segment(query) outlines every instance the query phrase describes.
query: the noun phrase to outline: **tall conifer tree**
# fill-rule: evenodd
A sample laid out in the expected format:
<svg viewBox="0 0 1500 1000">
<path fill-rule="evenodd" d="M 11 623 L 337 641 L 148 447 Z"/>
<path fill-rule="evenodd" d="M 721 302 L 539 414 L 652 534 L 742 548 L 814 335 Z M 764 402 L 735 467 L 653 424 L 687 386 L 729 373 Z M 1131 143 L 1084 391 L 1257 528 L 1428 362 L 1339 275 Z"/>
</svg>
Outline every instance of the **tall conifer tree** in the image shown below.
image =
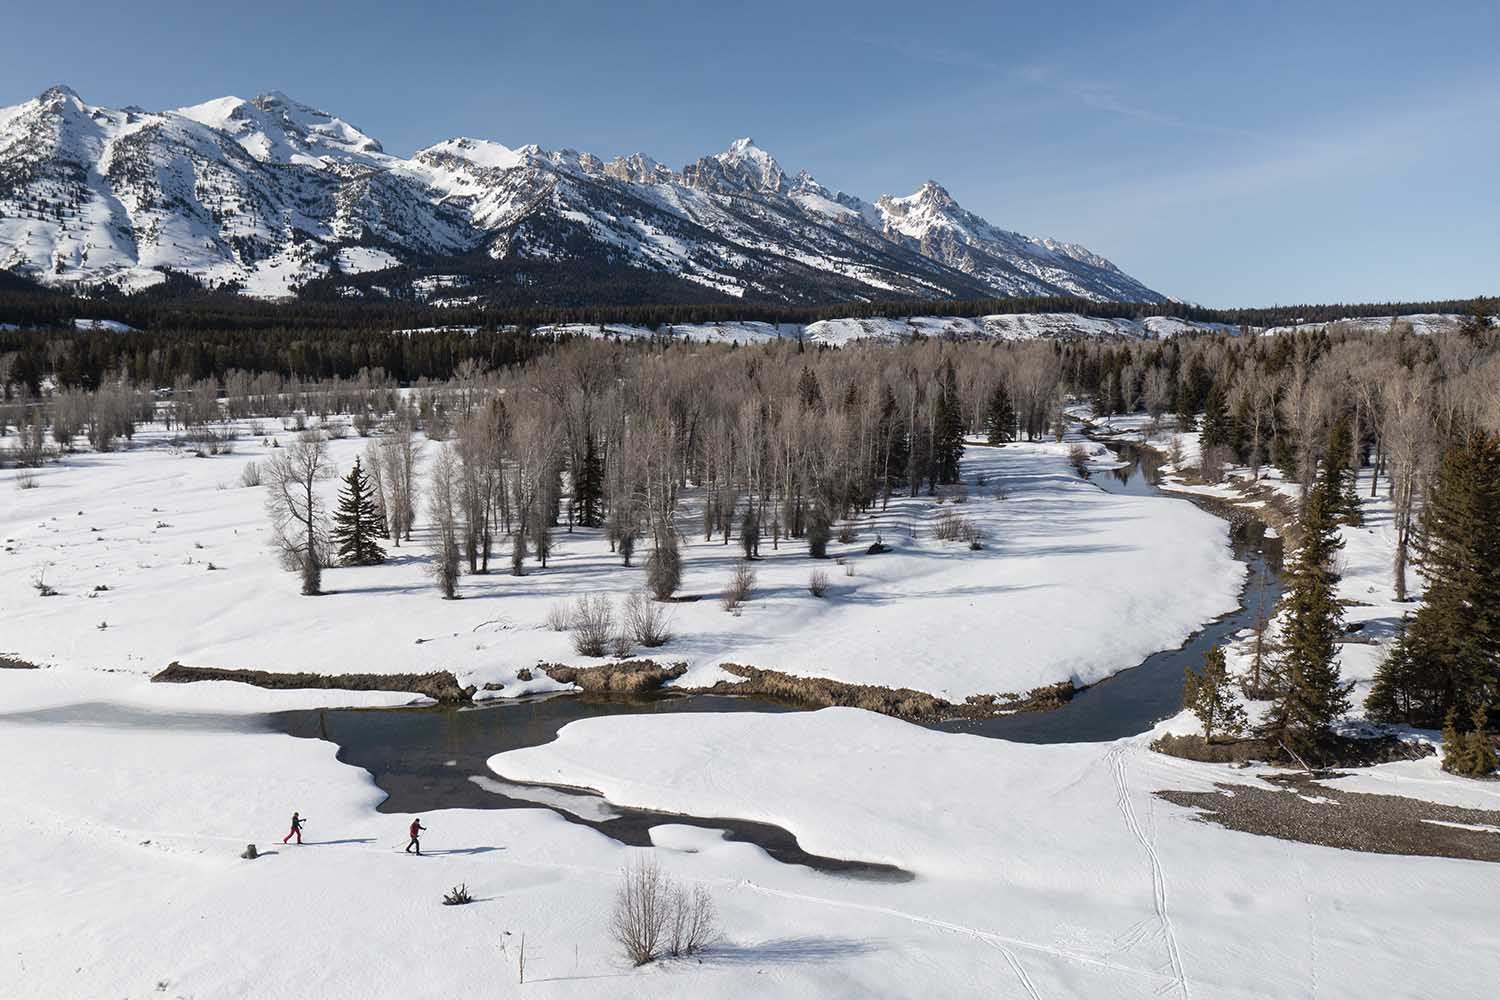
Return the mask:
<svg viewBox="0 0 1500 1000">
<path fill-rule="evenodd" d="M 333 535 L 341 563 L 345 565 L 376 565 L 384 562 L 386 556 L 378 541 L 383 529 L 382 518 L 375 502 L 373 491 L 357 456 L 354 465 L 344 481 L 334 519 L 335 525 Z"/>
<path fill-rule="evenodd" d="M 1415 560 L 1426 585 L 1421 606 L 1407 624 L 1379 671 L 1368 703 L 1376 716 L 1436 727 L 1451 712 L 1467 720 L 1478 706 L 1495 703 L 1500 692 L 1500 436 L 1475 431 L 1463 445 L 1449 449 L 1421 515 L 1421 530 L 1414 538 Z"/>
<path fill-rule="evenodd" d="M 1333 591 L 1337 578 L 1330 565 L 1341 545 L 1326 491 L 1320 488 L 1308 492 L 1300 518 L 1302 541 L 1289 574 L 1286 619 L 1279 655 L 1271 668 L 1274 699 L 1261 727 L 1262 734 L 1302 756 L 1314 755 L 1329 742 L 1334 722 L 1349 710 L 1351 684 L 1340 683 L 1336 644 L 1343 632 L 1342 610 Z"/>
</svg>

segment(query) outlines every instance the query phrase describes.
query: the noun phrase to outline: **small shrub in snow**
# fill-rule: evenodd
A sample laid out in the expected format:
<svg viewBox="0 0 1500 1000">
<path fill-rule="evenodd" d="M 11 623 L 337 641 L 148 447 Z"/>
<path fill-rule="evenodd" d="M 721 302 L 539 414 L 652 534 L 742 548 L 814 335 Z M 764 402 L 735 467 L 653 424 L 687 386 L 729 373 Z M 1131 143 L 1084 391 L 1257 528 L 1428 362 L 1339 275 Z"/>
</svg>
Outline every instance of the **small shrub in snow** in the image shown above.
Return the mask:
<svg viewBox="0 0 1500 1000">
<path fill-rule="evenodd" d="M 562 601 L 557 601 L 550 606 L 544 618 L 544 626 L 549 630 L 555 632 L 567 632 L 571 626 L 571 612 L 566 602 Z"/>
<path fill-rule="evenodd" d="M 972 522 L 955 511 L 945 511 L 939 514 L 934 526 L 934 535 L 940 541 L 968 541 L 972 532 L 976 530 Z"/>
<path fill-rule="evenodd" d="M 1184 459 L 1184 445 L 1183 440 L 1180 434 L 1174 434 L 1169 442 L 1168 455 L 1169 463 L 1175 467 L 1180 466 Z"/>
<path fill-rule="evenodd" d="M 821 570 L 813 570 L 809 576 L 808 589 L 813 596 L 821 598 L 827 594 L 829 587 L 829 579 L 827 573 Z"/>
<path fill-rule="evenodd" d="M 26 468 L 17 469 L 15 480 L 16 488 L 23 490 L 27 490 L 37 488 L 39 484 L 35 473 L 32 469 Z"/>
<path fill-rule="evenodd" d="M 715 905 L 706 888 L 700 885 L 689 891 L 677 885 L 663 873 L 654 859 L 633 862 L 623 870 L 611 917 L 611 934 L 636 966 L 644 965 L 663 955 L 684 956 L 700 953 L 720 936 Z"/>
<path fill-rule="evenodd" d="M 257 461 L 251 460 L 241 469 L 240 482 L 242 487 L 250 488 L 259 487 L 262 483 L 261 469 Z"/>
<path fill-rule="evenodd" d="M 854 526 L 848 523 L 844 523 L 840 527 L 837 537 L 838 541 L 843 544 L 849 544 L 855 542 L 858 536 Z"/>
<path fill-rule="evenodd" d="M 617 658 L 624 658 L 629 656 L 633 649 L 633 640 L 629 632 L 625 630 L 619 630 L 613 634 L 610 640 L 610 654 Z"/>
<path fill-rule="evenodd" d="M 630 862 L 622 871 L 621 883 L 616 893 L 611 919 L 611 934 L 636 966 L 647 964 L 659 956 L 666 931 L 669 902 L 665 878 L 654 860 Z"/>
<path fill-rule="evenodd" d="M 737 612 L 745 601 L 749 599 L 755 584 L 755 571 L 747 560 L 741 560 L 736 565 L 729 582 L 721 597 L 721 604 L 726 611 Z"/>
<path fill-rule="evenodd" d="M 1069 461 L 1080 477 L 1088 478 L 1088 450 L 1080 443 L 1075 443 L 1070 446 L 1068 455 Z"/>
<path fill-rule="evenodd" d="M 45 582 L 45 567 L 38 570 L 32 581 L 32 585 L 39 595 L 43 597 L 57 596 L 58 592 Z"/>
<path fill-rule="evenodd" d="M 613 634 L 614 617 L 613 608 L 608 597 L 601 594 L 579 596 L 574 605 L 570 621 L 574 648 L 578 654 L 595 657 L 604 656 Z"/>
<path fill-rule="evenodd" d="M 648 648 L 656 648 L 664 645 L 672 639 L 670 628 L 670 614 L 662 605 L 654 601 L 645 592 L 636 592 L 627 599 L 624 612 L 626 629 L 635 642 Z"/>
<path fill-rule="evenodd" d="M 443 905 L 461 905 L 469 903 L 473 901 L 471 894 L 467 891 L 466 884 L 461 884 L 452 888 L 449 892 L 444 895 L 443 900 Z"/>
<path fill-rule="evenodd" d="M 693 955 L 703 951 L 719 937 L 716 908 L 711 896 L 705 886 L 695 885 L 690 892 L 680 886 L 669 883 L 667 952 L 674 957 Z"/>
</svg>

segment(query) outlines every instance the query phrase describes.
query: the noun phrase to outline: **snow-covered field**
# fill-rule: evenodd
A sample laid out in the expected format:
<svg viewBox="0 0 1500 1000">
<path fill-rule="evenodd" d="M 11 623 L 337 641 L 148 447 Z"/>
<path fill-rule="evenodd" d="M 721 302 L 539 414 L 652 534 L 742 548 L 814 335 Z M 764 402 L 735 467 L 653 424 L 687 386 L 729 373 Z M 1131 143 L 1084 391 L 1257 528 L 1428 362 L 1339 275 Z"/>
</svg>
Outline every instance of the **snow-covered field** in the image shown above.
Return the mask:
<svg viewBox="0 0 1500 1000">
<path fill-rule="evenodd" d="M 829 549 L 846 563 L 809 560 L 803 540 L 762 543 L 755 595 L 736 616 L 718 604 L 740 549 L 703 539 L 693 496 L 683 514 L 685 602 L 672 606 L 674 641 L 652 655 L 691 665 L 683 684 L 709 684 L 728 676 L 714 665 L 733 662 L 849 681 L 913 687 L 958 700 L 970 694 L 1017 692 L 1061 680 L 1096 681 L 1182 639 L 1202 623 L 1235 607 L 1244 567 L 1232 559 L 1224 523 L 1182 501 L 1113 495 L 1079 479 L 1067 462 L 1068 442 L 970 448 L 964 463 L 966 498 L 962 503 L 903 497 L 858 523 L 856 540 Z M 597 530 L 558 531 L 549 566 L 511 577 L 504 551 L 495 554 L 491 574 L 462 577 L 460 602 L 442 601 L 428 573 L 430 555 L 421 532 L 381 567 L 329 569 L 323 598 L 303 598 L 270 552 L 263 489 L 239 485 L 242 467 L 268 457 L 263 437 L 241 438 L 233 455 L 203 458 L 168 446 L 165 430 L 143 432 L 127 452 L 73 454 L 38 471 L 36 489 L 18 490 L 0 473 L 0 603 L 8 612 L 0 653 L 61 667 L 156 672 L 168 663 L 325 672 L 453 670 L 465 683 L 504 682 L 506 695 L 553 686 L 543 678 L 518 682 L 516 672 L 543 662 L 581 662 L 567 635 L 543 627 L 549 608 L 587 592 L 624 597 L 644 584 L 644 550 L 626 570 Z M 943 512 L 957 512 L 983 528 L 984 549 L 935 539 L 934 526 Z M 352 435 L 328 444 L 342 474 L 366 443 Z M 828 573 L 831 592 L 820 600 L 807 591 L 812 569 Z M 866 555 L 878 534 L 893 552 Z M 34 587 L 39 578 L 60 594 L 42 598 Z M 320 483 L 331 505 L 340 483 Z M 263 431 L 292 438 L 273 422 Z"/>
<path fill-rule="evenodd" d="M 381 795 L 362 771 L 337 763 L 333 744 L 278 735 L 152 726 L 138 718 L 91 725 L 0 718 L 0 754 L 6 762 L 0 831 L 0 981 L 12 997 L 309 997 L 536 995 L 563 997 L 1249 997 L 1482 995 L 1500 967 L 1474 934 L 1490 919 L 1500 868 L 1482 863 L 1344 852 L 1224 831 L 1150 795 L 1160 788 L 1207 790 L 1213 781 L 1254 781 L 1249 772 L 1164 758 L 1145 749 L 1145 737 L 1109 744 L 1030 746 L 934 732 L 852 709 L 793 715 L 664 715 L 595 719 L 569 726 L 554 745 L 501 755 L 491 766 L 503 776 L 597 786 L 617 802 L 773 820 L 796 832 L 807 850 L 899 864 L 916 876 L 908 883 L 852 881 L 774 862 L 757 849 L 680 825 L 655 828 L 656 857 L 674 878 L 712 891 L 726 940 L 703 958 L 632 970 L 606 933 L 617 869 L 638 852 L 542 810 L 437 812 L 423 815 L 425 859 L 403 855 L 407 817 L 374 812 Z M 126 675 L 0 670 L 6 714 L 72 701 L 231 713 L 315 703 L 327 693 L 269 693 L 234 685 L 165 689 Z M 308 816 L 305 846 L 278 844 L 293 808 Z M 463 881 L 480 902 L 443 908 L 440 894 Z M 275 853 L 251 863 L 236 857 L 248 841 Z M 528 983 L 516 981 L 523 933 Z"/>
<path fill-rule="evenodd" d="M 576 661 L 564 637 L 536 626 L 556 598 L 635 585 L 596 537 L 565 534 L 548 570 L 463 580 L 464 601 L 438 600 L 419 544 L 382 568 L 328 571 L 329 596 L 305 600 L 267 553 L 261 491 L 237 485 L 241 465 L 265 458 L 260 441 L 239 440 L 235 455 L 197 459 L 148 432 L 129 453 L 73 455 L 39 473 L 40 488 L 0 492 L 0 652 L 47 663 L 46 670 L 0 670 L 0 995 L 31 998 L 489 996 L 612 997 L 1415 997 L 1487 994 L 1500 969 L 1482 937 L 1500 881 L 1500 865 L 1339 851 L 1224 830 L 1151 793 L 1256 782 L 1259 770 L 1190 763 L 1149 752 L 1150 733 L 1113 743 L 1033 746 L 931 730 L 851 709 L 796 714 L 632 715 L 574 722 L 552 744 L 497 755 L 489 769 L 506 779 L 595 787 L 616 804 L 769 821 L 793 831 L 806 851 L 904 867 L 911 882 L 862 881 L 815 873 L 690 826 L 656 826 L 652 853 L 673 878 L 710 889 L 725 939 L 700 958 L 632 969 L 607 934 L 618 869 L 640 852 L 542 809 L 424 813 L 426 858 L 402 854 L 408 817 L 375 812 L 382 795 L 365 772 L 337 762 L 334 744 L 245 730 L 242 715 L 296 707 L 402 704 L 401 694 L 261 690 L 236 684 L 150 685 L 145 676 L 169 660 L 278 669 L 455 669 L 468 680 L 505 679 L 540 658 Z M 834 595 L 819 602 L 804 590 L 810 563 L 798 541 L 759 563 L 761 593 L 735 618 L 710 599 L 679 605 L 670 654 L 693 663 L 688 681 L 711 679 L 724 659 L 958 693 L 1106 673 L 1180 638 L 1233 601 L 1243 570 L 1228 557 L 1223 523 L 1178 500 L 1111 495 L 1073 475 L 1063 443 L 969 449 L 963 514 L 984 523 L 988 546 L 978 553 L 931 538 L 931 519 L 952 505 L 903 499 L 846 547 L 855 576 L 832 575 Z M 1430 758 L 1369 769 L 1338 786 L 1500 809 L 1500 789 L 1443 775 Z M 1375 502 L 1366 529 L 1346 529 L 1345 591 L 1381 611 L 1389 543 Z M 687 547 L 685 592 L 711 595 L 727 576 L 730 554 L 696 540 Z M 279 845 L 292 809 L 309 817 L 303 847 Z M 441 894 L 464 882 L 479 902 L 444 908 Z M 351 437 L 330 444 L 342 469 L 363 443 Z M 41 567 L 62 595 L 43 599 L 30 586 Z M 877 529 L 896 552 L 863 556 Z M 252 863 L 237 857 L 248 842 L 273 853 Z M 1345 646 L 1345 669 L 1354 677 L 1365 665 Z M 1184 714 L 1156 730 L 1192 727 Z"/>
</svg>

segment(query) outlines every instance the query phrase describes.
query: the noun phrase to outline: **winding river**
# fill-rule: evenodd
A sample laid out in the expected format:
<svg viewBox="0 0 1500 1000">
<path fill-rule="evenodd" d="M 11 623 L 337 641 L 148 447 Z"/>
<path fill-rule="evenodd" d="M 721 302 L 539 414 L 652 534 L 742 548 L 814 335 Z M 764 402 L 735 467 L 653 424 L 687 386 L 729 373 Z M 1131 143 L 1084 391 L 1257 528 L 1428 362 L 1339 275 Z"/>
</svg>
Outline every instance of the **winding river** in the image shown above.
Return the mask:
<svg viewBox="0 0 1500 1000">
<path fill-rule="evenodd" d="M 769 824 L 722 817 L 699 817 L 620 807 L 587 790 L 509 783 L 490 772 L 486 761 L 496 753 L 550 742 L 564 725 L 579 719 L 609 715 L 690 712 L 791 712 L 795 707 L 760 698 L 662 693 L 631 697 L 564 695 L 466 708 L 334 709 L 287 712 L 263 717 L 268 726 L 295 736 L 336 742 L 340 761 L 368 770 L 386 795 L 381 812 L 414 814 L 440 808 L 549 808 L 571 822 L 587 825 L 625 844 L 647 846 L 653 825 L 678 824 L 721 830 L 727 839 L 755 843 L 777 860 L 847 877 L 902 879 L 910 875 L 888 866 L 817 856 L 802 850 L 793 833 Z M 1250 566 L 1238 609 L 1201 628 L 1179 648 L 1155 653 L 1140 663 L 1082 691 L 1063 707 L 978 721 L 959 720 L 929 724 L 936 729 L 1032 743 L 1107 741 L 1138 734 L 1178 711 L 1184 667 L 1200 667 L 1208 648 L 1252 627 L 1272 610 L 1280 594 L 1281 543 L 1256 520 L 1230 525 L 1235 555 Z M 1089 473 L 1098 488 L 1135 495 L 1159 495 L 1155 453 L 1126 443 L 1110 442 L 1123 461 L 1121 468 Z"/>
</svg>

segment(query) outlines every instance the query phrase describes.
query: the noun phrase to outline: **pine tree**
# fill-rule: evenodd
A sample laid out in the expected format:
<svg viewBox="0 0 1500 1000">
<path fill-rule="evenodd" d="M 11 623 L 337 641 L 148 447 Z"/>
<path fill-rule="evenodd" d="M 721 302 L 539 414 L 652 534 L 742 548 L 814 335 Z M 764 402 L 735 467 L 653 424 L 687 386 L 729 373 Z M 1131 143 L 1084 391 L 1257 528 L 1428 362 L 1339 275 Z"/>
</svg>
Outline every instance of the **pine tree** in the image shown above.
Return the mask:
<svg viewBox="0 0 1500 1000">
<path fill-rule="evenodd" d="M 963 439 L 964 427 L 957 387 L 956 371 L 950 359 L 945 370 L 943 387 L 939 396 L 933 438 L 934 482 L 938 484 L 952 484 L 960 481 L 960 464 L 964 448 Z"/>
<path fill-rule="evenodd" d="M 334 517 L 335 525 L 333 535 L 342 565 L 375 565 L 385 562 L 386 554 L 376 540 L 382 536 L 382 519 L 376 504 L 373 491 L 356 456 L 354 466 L 345 478 Z"/>
<path fill-rule="evenodd" d="M 1286 618 L 1280 653 L 1272 669 L 1273 702 L 1261 727 L 1261 734 L 1303 756 L 1314 754 L 1329 742 L 1334 722 L 1349 710 L 1351 684 L 1340 684 L 1336 645 L 1343 632 L 1342 610 L 1334 594 L 1336 576 L 1330 567 L 1335 554 L 1342 546 L 1324 489 L 1313 489 L 1304 501 L 1300 522 L 1302 542 L 1289 573 Z"/>
<path fill-rule="evenodd" d="M 1226 736 L 1239 736 L 1244 730 L 1246 723 L 1245 710 L 1234 698 L 1223 649 L 1216 644 L 1207 653 L 1202 673 L 1196 673 L 1190 668 L 1184 668 L 1183 706 L 1193 712 L 1203 726 L 1205 739 L 1211 741 L 1217 731 Z"/>
<path fill-rule="evenodd" d="M 1174 398 L 1174 411 L 1176 418 L 1176 426 L 1179 431 L 1184 432 L 1192 431 L 1197 429 L 1197 425 L 1191 391 L 1185 382 L 1178 382 Z"/>
<path fill-rule="evenodd" d="M 1356 476 L 1349 463 L 1352 441 L 1350 422 L 1347 414 L 1335 421 L 1330 431 L 1329 444 L 1324 459 L 1322 487 L 1326 496 L 1346 524 L 1356 526 L 1362 523 L 1362 509 L 1355 485 Z"/>
<path fill-rule="evenodd" d="M 580 465 L 573 479 L 573 498 L 575 514 L 578 524 L 585 527 L 599 527 L 601 522 L 601 503 L 603 495 L 604 468 L 597 451 L 594 436 L 589 433 Z"/>
<path fill-rule="evenodd" d="M 1016 415 L 1007 390 L 1003 382 L 997 382 L 991 394 L 986 414 L 986 423 L 987 443 L 992 446 L 1002 444 L 1013 440 L 1016 421 Z"/>
<path fill-rule="evenodd" d="M 1467 716 L 1479 705 L 1493 703 L 1500 688 L 1500 436 L 1475 431 L 1462 446 L 1449 449 L 1421 515 L 1420 530 L 1414 538 L 1415 560 L 1426 585 L 1423 601 L 1377 673 L 1370 706 L 1381 718 L 1432 726 L 1452 711 Z"/>
<path fill-rule="evenodd" d="M 1228 411 L 1223 392 L 1215 383 L 1207 395 L 1201 432 L 1200 445 L 1205 453 L 1214 448 L 1232 448 L 1235 436 L 1232 419 Z"/>
<path fill-rule="evenodd" d="M 820 384 L 814 372 L 804 364 L 799 378 L 798 395 L 803 405 L 807 408 L 821 410 L 823 406 L 823 398 Z"/>
</svg>

